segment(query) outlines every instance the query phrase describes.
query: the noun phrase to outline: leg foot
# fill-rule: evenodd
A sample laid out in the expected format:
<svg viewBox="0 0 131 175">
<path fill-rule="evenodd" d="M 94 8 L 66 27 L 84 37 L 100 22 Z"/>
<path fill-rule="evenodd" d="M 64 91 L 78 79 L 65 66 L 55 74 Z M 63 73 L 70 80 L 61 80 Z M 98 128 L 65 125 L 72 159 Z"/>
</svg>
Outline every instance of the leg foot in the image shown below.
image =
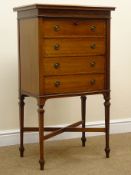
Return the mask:
<svg viewBox="0 0 131 175">
<path fill-rule="evenodd" d="M 106 158 L 109 158 L 110 156 L 110 148 L 105 148 Z"/>
<path fill-rule="evenodd" d="M 39 160 L 40 168 L 40 170 L 44 170 L 44 160 Z"/>
<path fill-rule="evenodd" d="M 19 147 L 20 157 L 24 157 L 24 147 Z"/>
<path fill-rule="evenodd" d="M 82 147 L 86 147 L 85 146 L 86 141 L 85 134 L 82 134 L 82 138 L 81 139 L 82 143 Z"/>
</svg>

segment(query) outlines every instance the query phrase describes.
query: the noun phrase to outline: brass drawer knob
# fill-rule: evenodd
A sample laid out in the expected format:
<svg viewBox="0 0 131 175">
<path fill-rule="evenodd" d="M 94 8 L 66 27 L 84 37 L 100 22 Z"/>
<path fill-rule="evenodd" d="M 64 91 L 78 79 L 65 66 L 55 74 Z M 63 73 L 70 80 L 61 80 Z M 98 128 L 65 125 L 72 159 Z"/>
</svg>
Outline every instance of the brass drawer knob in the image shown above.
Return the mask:
<svg viewBox="0 0 131 175">
<path fill-rule="evenodd" d="M 54 28 L 55 33 L 56 32 L 60 31 L 60 26 L 59 25 L 55 25 Z"/>
<path fill-rule="evenodd" d="M 54 47 L 55 50 L 59 50 L 60 46 L 59 44 L 55 44 Z"/>
<path fill-rule="evenodd" d="M 90 25 L 90 30 L 94 32 L 96 31 L 96 27 L 97 26 L 93 25 L 91 27 Z"/>
<path fill-rule="evenodd" d="M 91 67 L 95 67 L 96 63 L 95 61 L 92 61 L 90 64 Z"/>
<path fill-rule="evenodd" d="M 95 85 L 96 83 L 96 79 L 95 81 L 94 79 L 90 81 L 91 86 L 92 85 Z"/>
<path fill-rule="evenodd" d="M 58 69 L 60 67 L 60 63 L 55 63 L 54 66 L 55 69 Z"/>
<path fill-rule="evenodd" d="M 91 49 L 95 49 L 96 48 L 96 44 L 95 43 L 91 45 L 90 46 Z"/>
<path fill-rule="evenodd" d="M 61 83 L 59 82 L 61 81 L 57 81 L 54 83 L 55 87 L 59 87 Z"/>
</svg>

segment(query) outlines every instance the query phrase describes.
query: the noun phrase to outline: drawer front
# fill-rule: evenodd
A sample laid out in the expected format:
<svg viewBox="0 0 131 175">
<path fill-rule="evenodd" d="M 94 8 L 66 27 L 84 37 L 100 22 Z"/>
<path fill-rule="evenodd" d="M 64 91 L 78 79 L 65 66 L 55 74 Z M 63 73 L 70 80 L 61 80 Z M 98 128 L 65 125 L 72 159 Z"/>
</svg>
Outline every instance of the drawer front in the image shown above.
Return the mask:
<svg viewBox="0 0 131 175">
<path fill-rule="evenodd" d="M 45 94 L 60 93 L 66 93 L 79 92 L 83 92 L 96 91 L 103 90 L 104 88 L 104 75 L 102 74 L 95 74 L 91 75 L 83 75 L 67 76 L 63 76 L 49 77 L 45 77 L 44 80 L 45 80 L 44 84 L 44 88 Z"/>
<path fill-rule="evenodd" d="M 70 35 L 73 36 L 105 36 L 106 26 L 106 24 L 104 20 L 96 20 L 78 19 L 64 19 L 66 20 L 60 19 L 43 19 L 42 22 L 42 35 L 45 37 L 49 37 L 66 36 Z"/>
<path fill-rule="evenodd" d="M 105 57 L 103 56 L 89 56 L 85 57 L 66 57 L 68 58 L 63 57 L 51 58 L 47 58 L 43 59 L 43 65 L 42 72 L 43 70 L 43 75 L 47 76 L 52 75 L 58 75 L 73 74 L 96 73 L 104 73 L 105 67 Z"/>
<path fill-rule="evenodd" d="M 80 38 L 72 39 L 48 39 L 42 40 L 42 48 L 43 56 L 49 57 L 56 56 L 75 56 L 97 55 L 101 55 L 105 54 L 105 38 L 101 37 L 89 37 L 87 38 L 83 38 L 85 39 Z"/>
</svg>

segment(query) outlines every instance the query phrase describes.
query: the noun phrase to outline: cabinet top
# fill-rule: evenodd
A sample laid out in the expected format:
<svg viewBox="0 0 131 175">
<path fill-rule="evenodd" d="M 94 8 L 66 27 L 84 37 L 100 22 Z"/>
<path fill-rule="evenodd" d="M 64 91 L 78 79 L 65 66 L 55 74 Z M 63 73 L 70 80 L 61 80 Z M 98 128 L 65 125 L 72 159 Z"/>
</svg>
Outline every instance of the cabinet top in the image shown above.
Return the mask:
<svg viewBox="0 0 131 175">
<path fill-rule="evenodd" d="M 33 5 L 29 5 L 17 7 L 12 10 L 17 11 L 25 11 L 35 9 L 52 9 L 56 10 L 56 9 L 60 10 L 64 9 L 62 10 L 67 10 L 65 9 L 70 10 L 93 10 L 104 11 L 108 11 L 115 10 L 115 7 L 111 7 L 95 6 L 86 6 L 82 5 L 84 6 L 70 5 L 59 5 L 43 4 L 31 4 Z"/>
</svg>

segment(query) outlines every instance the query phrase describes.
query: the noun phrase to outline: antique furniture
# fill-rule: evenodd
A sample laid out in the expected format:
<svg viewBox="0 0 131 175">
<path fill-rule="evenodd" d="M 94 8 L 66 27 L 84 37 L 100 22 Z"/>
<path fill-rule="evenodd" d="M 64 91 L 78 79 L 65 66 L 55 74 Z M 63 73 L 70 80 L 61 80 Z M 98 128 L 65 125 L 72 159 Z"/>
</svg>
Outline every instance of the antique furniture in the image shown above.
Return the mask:
<svg viewBox="0 0 131 175">
<path fill-rule="evenodd" d="M 85 136 L 85 132 L 105 132 L 106 138 L 106 145 L 105 149 L 107 159 L 110 151 L 109 144 L 109 118 L 110 96 L 110 25 L 111 11 L 116 9 L 113 7 L 99 7 L 77 6 L 47 5 L 34 4 L 32 5 L 15 8 L 13 9 L 18 12 L 19 61 L 19 98 L 20 120 L 20 156 L 23 157 L 24 150 L 23 141 L 23 133 L 26 132 L 39 131 L 40 158 L 39 162 L 41 171 L 44 169 L 44 140 L 65 132 L 82 132 L 82 146 L 85 146 L 86 137 Z M 81 96 L 82 119 L 78 122 L 70 125 L 64 128 L 44 127 L 44 109 L 45 101 L 50 98 L 63 97 L 69 97 L 72 96 Z M 85 128 L 86 100 L 86 95 L 92 95 L 94 94 L 103 94 L 105 101 L 104 103 L 105 107 L 105 128 Z M 24 127 L 24 97 L 36 97 L 38 104 L 38 109 L 39 127 Z M 44 135 L 45 131 L 52 132 Z M 82 125 L 82 128 L 77 126 Z"/>
</svg>

